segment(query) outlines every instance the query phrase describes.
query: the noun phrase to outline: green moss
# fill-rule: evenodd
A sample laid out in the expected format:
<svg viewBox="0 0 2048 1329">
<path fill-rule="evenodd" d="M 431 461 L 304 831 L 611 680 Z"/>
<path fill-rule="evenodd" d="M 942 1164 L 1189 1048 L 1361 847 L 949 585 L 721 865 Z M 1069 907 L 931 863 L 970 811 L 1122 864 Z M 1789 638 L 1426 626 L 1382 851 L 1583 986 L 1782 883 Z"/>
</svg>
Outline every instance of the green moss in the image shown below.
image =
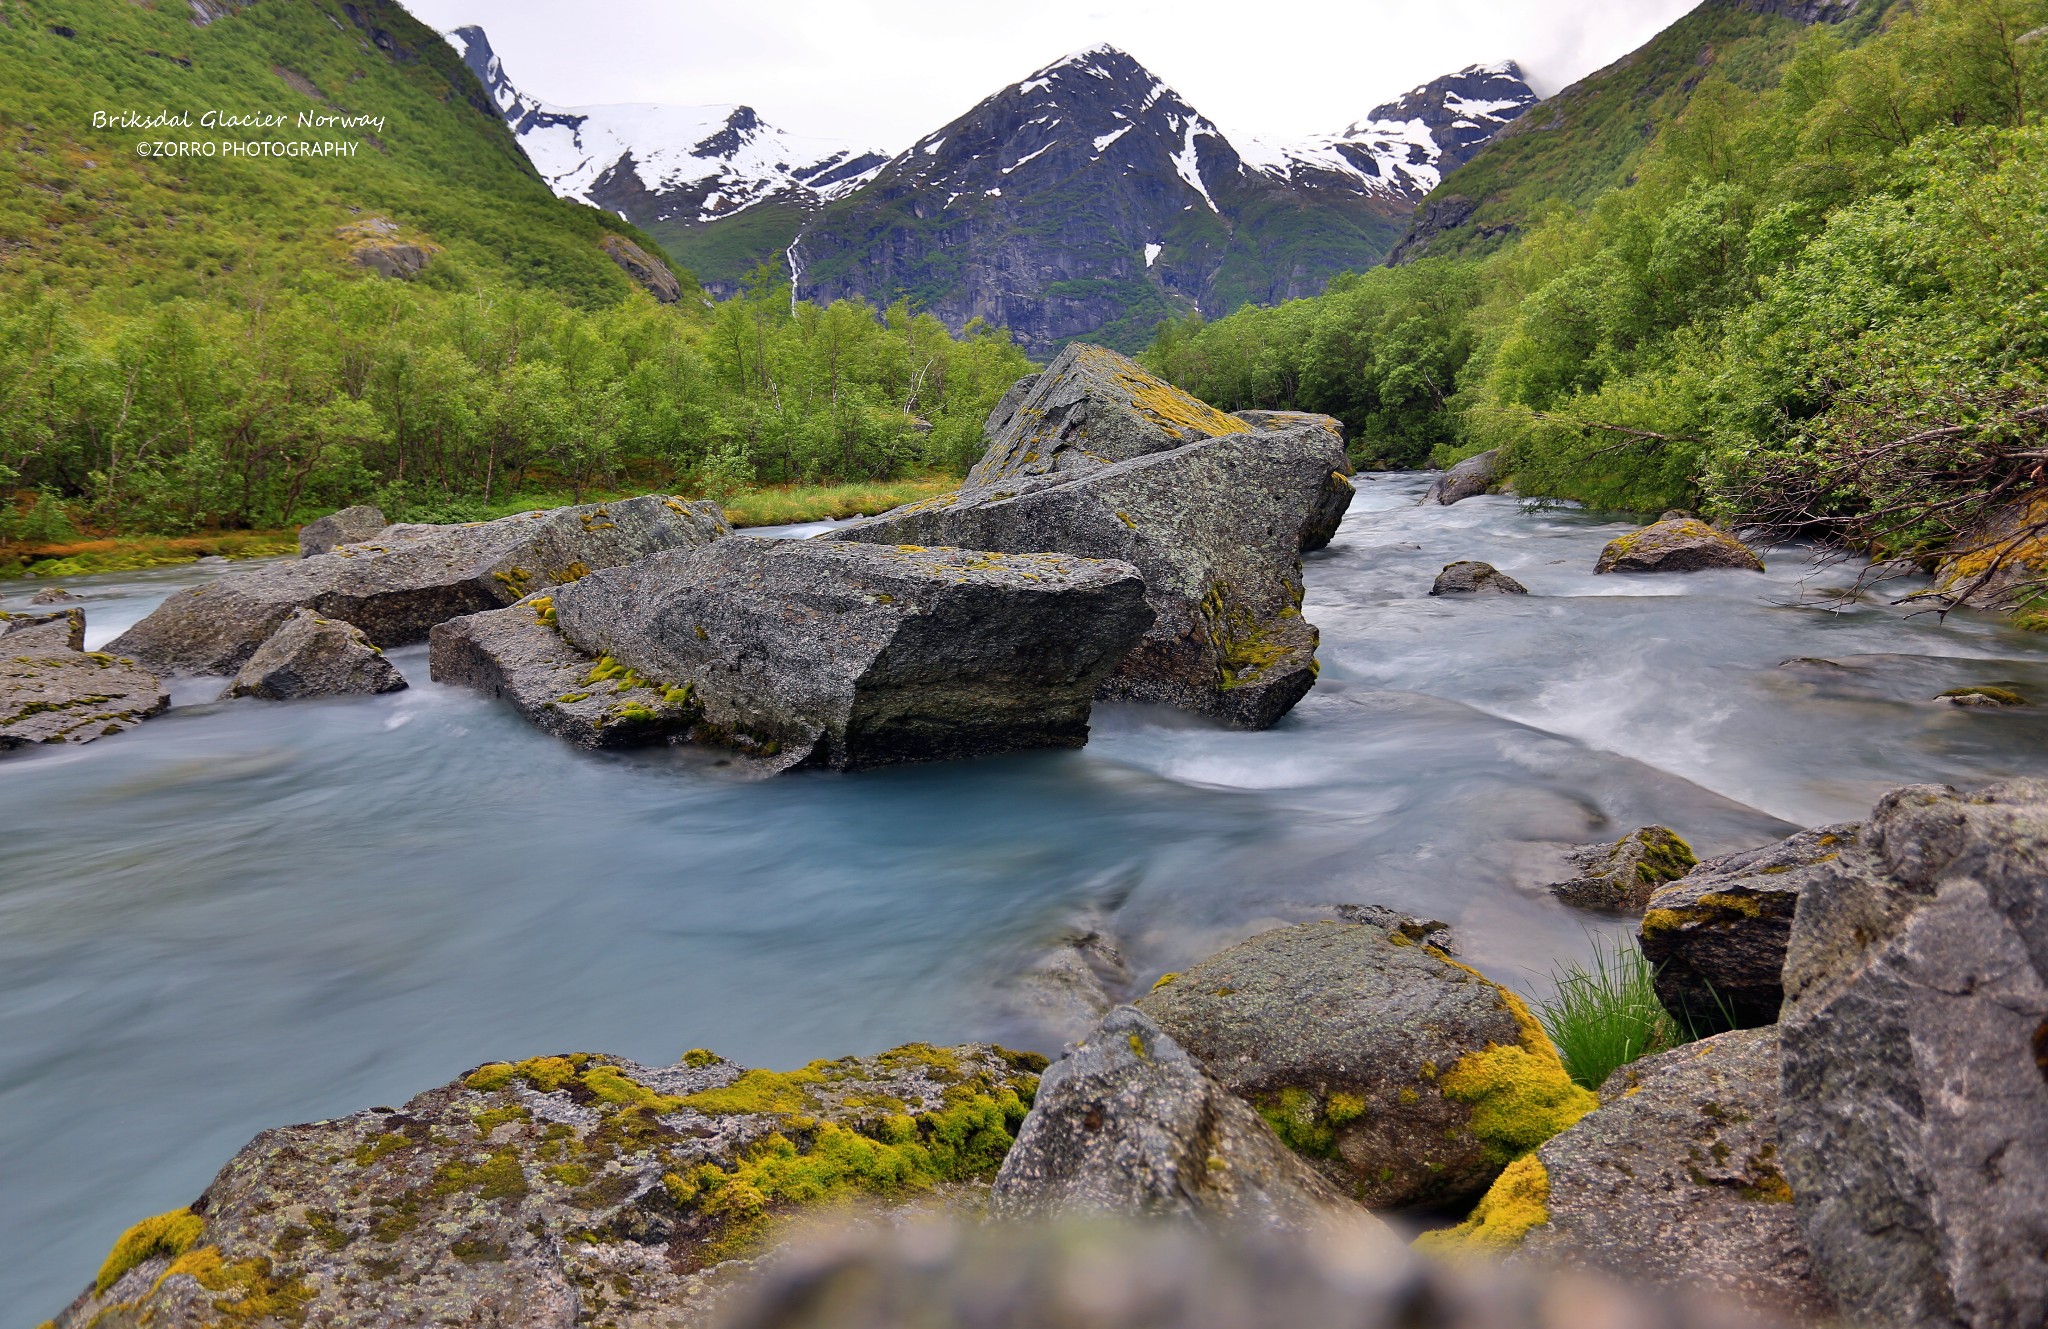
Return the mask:
<svg viewBox="0 0 2048 1329">
<path fill-rule="evenodd" d="M 178 1257 L 163 1276 L 186 1275 L 195 1278 L 206 1291 L 215 1294 L 210 1304 L 214 1317 L 208 1323 L 219 1329 L 252 1329 L 256 1326 L 297 1326 L 304 1322 L 306 1303 L 312 1299 L 313 1289 L 296 1279 L 279 1278 L 267 1256 L 227 1263 L 217 1248 L 206 1245 Z"/>
<path fill-rule="evenodd" d="M 124 1275 L 147 1260 L 159 1256 L 181 1256 L 194 1245 L 203 1231 L 204 1221 L 189 1209 L 182 1208 L 145 1219 L 126 1230 L 112 1246 L 95 1279 L 95 1291 L 102 1294 Z"/>
<path fill-rule="evenodd" d="M 466 1076 L 463 1082 L 467 1088 L 479 1091 L 494 1091 L 503 1087 L 515 1077 L 515 1069 L 511 1063 L 498 1062 L 483 1065 Z"/>
<path fill-rule="evenodd" d="M 1336 1134 L 1325 1104 L 1313 1093 L 1302 1088 L 1289 1086 L 1255 1106 L 1283 1142 L 1297 1152 L 1316 1157 L 1328 1158 L 1336 1156 Z M 1358 1115 L 1364 1111 L 1363 1101 L 1357 1101 Z"/>
<path fill-rule="evenodd" d="M 584 1186 L 589 1181 L 590 1170 L 586 1165 L 575 1163 L 566 1163 L 543 1168 L 543 1175 L 561 1185 L 572 1188 Z"/>
<path fill-rule="evenodd" d="M 648 706 L 637 703 L 625 703 L 614 706 L 608 713 L 608 719 L 613 722 L 630 722 L 651 723 L 658 719 L 657 711 Z"/>
<path fill-rule="evenodd" d="M 412 1141 L 402 1134 L 387 1133 L 363 1144 L 355 1151 L 354 1160 L 358 1167 L 366 1167 L 395 1152 L 412 1146 Z"/>
<path fill-rule="evenodd" d="M 514 1104 L 484 1111 L 477 1114 L 475 1118 L 475 1125 L 480 1135 L 487 1137 L 498 1127 L 512 1121 L 531 1120 L 531 1113 L 524 1107 Z"/>
<path fill-rule="evenodd" d="M 808 1086 L 823 1083 L 826 1077 L 823 1070 L 837 1063 L 815 1062 L 802 1070 L 787 1072 L 748 1070 L 730 1085 L 686 1096 L 679 1101 L 680 1105 L 710 1114 L 769 1113 L 792 1114 L 812 1111 L 812 1103 L 805 1091 Z"/>
<path fill-rule="evenodd" d="M 1495 990 L 1519 1029 L 1516 1045 L 1491 1044 L 1482 1050 L 1466 1054 L 1437 1080 L 1444 1097 L 1466 1104 L 1471 1110 L 1469 1129 L 1480 1139 L 1487 1162 L 1503 1166 L 1529 1152 L 1597 1107 L 1597 1096 L 1572 1081 L 1547 1034 L 1520 997 L 1449 957 L 1433 946 L 1424 949 L 1472 975 Z"/>
<path fill-rule="evenodd" d="M 686 1052 L 682 1059 L 682 1063 L 694 1069 L 700 1069 L 717 1063 L 723 1059 L 708 1049 L 696 1048 Z"/>
<path fill-rule="evenodd" d="M 1972 686 L 1952 689 L 1940 693 L 1938 699 L 1945 699 L 1957 704 L 1989 705 L 1999 707 L 2024 707 L 2030 704 L 2024 696 L 2006 689 L 1987 686 Z"/>
<path fill-rule="evenodd" d="M 1483 1253 L 1500 1254 L 1519 1246 L 1530 1231 L 1549 1222 L 1547 1169 L 1533 1154 L 1509 1163 L 1465 1221 L 1453 1228 L 1425 1234 L 1414 1243 L 1417 1249 L 1439 1254 Z"/>
<path fill-rule="evenodd" d="M 1694 849 L 1681 837 L 1664 827 L 1650 827 L 1636 833 L 1635 838 L 1643 851 L 1636 872 L 1642 880 L 1653 885 L 1680 879 L 1689 873 L 1698 862 Z"/>
</svg>

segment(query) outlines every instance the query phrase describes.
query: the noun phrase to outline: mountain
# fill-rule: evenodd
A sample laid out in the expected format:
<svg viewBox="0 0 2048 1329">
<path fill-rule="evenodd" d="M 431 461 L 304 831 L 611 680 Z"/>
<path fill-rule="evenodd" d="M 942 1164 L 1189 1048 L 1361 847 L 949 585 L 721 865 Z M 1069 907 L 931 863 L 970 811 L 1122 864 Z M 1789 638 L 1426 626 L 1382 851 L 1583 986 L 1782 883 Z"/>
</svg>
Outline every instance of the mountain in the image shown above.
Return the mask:
<svg viewBox="0 0 2048 1329">
<path fill-rule="evenodd" d="M 299 283 L 309 273 L 378 271 L 438 283 L 482 279 L 548 291 L 585 305 L 615 302 L 632 289 L 626 259 L 671 288 L 675 280 L 645 253 L 655 242 L 618 218 L 557 198 L 538 177 L 481 86 L 440 37 L 391 0 L 137 4 L 127 0 L 36 0 L 32 16 L 12 5 L 0 21 L 0 83 L 10 94 L 0 114 L 16 147 L 0 180 L 0 286 L 10 300 L 41 290 L 108 308 L 158 309 L 171 299 L 249 299 L 269 285 Z M 273 114 L 283 123 L 225 131 L 202 123 L 207 109 Z"/>
<path fill-rule="evenodd" d="M 559 194 L 613 212 L 650 231 L 676 261 L 690 267 L 714 294 L 729 294 L 747 269 L 784 251 L 809 215 L 825 203 L 858 187 L 886 162 L 886 155 L 825 140 L 797 137 L 763 121 L 751 107 L 636 104 L 560 107 L 532 98 L 513 84 L 482 28 L 471 25 L 447 34 L 544 180 Z"/>
<path fill-rule="evenodd" d="M 1482 250 L 1520 228 L 1543 204 L 1557 200 L 1581 207 L 1608 189 L 1627 183 L 1642 151 L 1680 114 L 1708 71 L 1716 71 L 1746 93 L 1759 93 L 1773 86 L 1799 32 L 1817 23 L 1836 25 L 1853 42 L 1873 33 L 1893 0 L 1706 0 L 1632 53 L 1545 100 L 1537 111 L 1492 135 L 1430 191 L 1388 263 L 1400 263 L 1427 254 L 1452 254 Z"/>
<path fill-rule="evenodd" d="M 957 328 L 976 318 L 1007 327 L 1036 355 L 1082 335 L 1125 348 L 1143 344 L 1160 318 L 1194 309 L 1210 314 L 1317 293 L 1333 274 L 1378 263 L 1447 162 L 1456 164 L 1536 99 L 1513 66 L 1471 69 L 1415 90 L 1338 135 L 1295 146 L 1247 140 L 1245 150 L 1130 55 L 1107 44 L 1069 55 L 995 94 L 893 159 L 858 188 L 826 204 L 804 227 L 789 256 L 799 296 L 818 301 L 854 295 L 883 303 L 904 297 Z"/>
</svg>

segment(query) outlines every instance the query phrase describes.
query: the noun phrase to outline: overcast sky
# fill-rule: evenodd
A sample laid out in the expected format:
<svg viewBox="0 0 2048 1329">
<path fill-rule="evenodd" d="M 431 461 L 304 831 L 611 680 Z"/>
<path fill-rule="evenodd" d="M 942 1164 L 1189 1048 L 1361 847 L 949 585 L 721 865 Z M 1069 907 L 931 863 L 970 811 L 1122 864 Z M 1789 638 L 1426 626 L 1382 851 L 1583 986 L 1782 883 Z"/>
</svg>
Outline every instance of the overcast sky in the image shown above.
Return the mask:
<svg viewBox="0 0 2048 1329">
<path fill-rule="evenodd" d="M 1106 41 L 1126 49 L 1228 133 L 1293 137 L 1336 130 L 1412 86 L 1470 64 L 1516 58 L 1545 95 L 1621 56 L 1693 7 L 1699 0 L 1093 0 L 772 0 L 738 4 L 724 0 L 406 0 L 417 16 L 443 30 L 469 23 L 483 25 L 515 83 L 532 96 L 564 106 L 620 102 L 745 103 L 788 132 L 836 138 L 894 151 L 952 119 L 995 90 L 1070 51 Z"/>
</svg>

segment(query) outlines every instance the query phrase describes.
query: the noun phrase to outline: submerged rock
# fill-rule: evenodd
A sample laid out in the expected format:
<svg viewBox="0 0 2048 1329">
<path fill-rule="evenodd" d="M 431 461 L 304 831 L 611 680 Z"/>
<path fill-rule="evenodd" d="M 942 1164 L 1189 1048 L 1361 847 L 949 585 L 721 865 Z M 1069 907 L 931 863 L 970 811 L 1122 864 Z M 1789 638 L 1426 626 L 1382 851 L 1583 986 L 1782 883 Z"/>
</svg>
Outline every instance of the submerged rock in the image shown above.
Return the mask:
<svg viewBox="0 0 2048 1329">
<path fill-rule="evenodd" d="M 614 661 L 595 658 L 574 647 L 556 627 L 553 597 L 537 594 L 513 606 L 458 618 L 434 626 L 430 633 L 429 668 L 434 681 L 469 687 L 509 703 L 524 719 L 551 734 L 588 748 L 627 747 L 685 739 L 701 716 L 688 688 L 656 685 Z"/>
<path fill-rule="evenodd" d="M 1497 481 L 1498 450 L 1490 450 L 1461 461 L 1432 481 L 1421 502 L 1425 504 L 1452 505 L 1464 499 L 1485 494 L 1493 488 Z"/>
<path fill-rule="evenodd" d="M 1612 844 L 1587 846 L 1569 853 L 1578 875 L 1569 880 L 1552 884 L 1548 890 L 1564 903 L 1581 908 L 1614 912 L 1634 912 L 1647 908 L 1655 890 L 1686 875 L 1698 862 L 1690 845 L 1674 831 L 1661 825 L 1637 829 Z"/>
<path fill-rule="evenodd" d="M 104 652 L 82 652 L 71 645 L 82 640 L 83 612 L 75 609 L 63 615 L 40 616 L 26 627 L 18 627 L 28 615 L 5 618 L 6 636 L 0 636 L 0 751 L 47 743 L 86 743 L 130 729 L 169 707 L 169 696 L 157 678 L 127 660 Z"/>
<path fill-rule="evenodd" d="M 10 613 L 0 610 L 0 653 L 19 654 L 30 651 L 59 650 L 84 651 L 85 616 L 83 609 L 75 609 L 39 614 Z"/>
<path fill-rule="evenodd" d="M 371 542 L 339 545 L 332 552 L 231 573 L 175 594 L 109 646 L 166 673 L 233 674 L 297 608 L 351 623 L 381 648 L 423 641 L 434 623 L 515 602 L 530 593 L 662 550 L 704 544 L 731 533 L 716 505 L 652 496 L 521 514 L 488 522 L 454 526 L 392 526 Z"/>
<path fill-rule="evenodd" d="M 1479 1262 L 1438 1262 L 1417 1257 L 1367 1217 L 1306 1231 L 1216 1228 L 1197 1224 L 1074 1222 L 1051 1225 L 932 1223 L 838 1234 L 807 1245 L 765 1270 L 759 1284 L 736 1297 L 721 1329 L 1285 1329 L 1760 1329 L 1769 1322 L 1708 1297 L 1661 1298 L 1594 1278 L 1526 1268 L 1504 1271 Z"/>
<path fill-rule="evenodd" d="M 1799 899 L 1857 839 L 1859 827 L 1853 823 L 1806 830 L 1777 843 L 1708 860 L 1678 879 L 1655 889 L 1638 933 L 1643 954 L 1656 970 L 1655 982 L 1660 1001 L 1685 1028 L 1701 1030 L 1762 1025 L 1776 1021 L 1783 995 L 1781 975 Z"/>
<path fill-rule="evenodd" d="M 40 605 L 75 602 L 81 598 L 62 587 L 51 586 L 39 590 L 31 599 L 30 604 Z"/>
<path fill-rule="evenodd" d="M 554 610 L 565 638 L 588 654 L 606 656 L 665 687 L 688 687 L 703 715 L 696 735 L 781 764 L 849 768 L 965 757 L 1023 748 L 1082 746 L 1097 685 L 1151 622 L 1143 582 L 1128 564 L 1047 553 L 1012 555 L 971 550 L 744 537 L 657 555 L 585 578 L 553 595 Z"/>
<path fill-rule="evenodd" d="M 1130 986 L 1132 977 L 1126 961 L 1114 938 L 1099 926 L 1081 925 L 1071 929 L 1017 981 L 1012 1004 L 1020 1016 L 1063 1041 L 1080 1037 L 1115 1006 Z"/>
<path fill-rule="evenodd" d="M 1494 594 L 1527 595 L 1527 588 L 1518 581 L 1485 562 L 1464 560 L 1445 565 L 1436 578 L 1429 593 L 1433 596 L 1468 594 Z"/>
<path fill-rule="evenodd" d="M 1938 696 L 1956 707 L 1992 709 L 2023 707 L 2031 705 L 2025 697 L 2008 689 L 1978 685 L 1947 690 Z"/>
<path fill-rule="evenodd" d="M 1260 1115 L 1230 1093 L 1140 1011 L 1119 1006 L 1044 1073 L 1037 1099 L 998 1175 L 992 1203 L 996 1215 L 1008 1218 L 1118 1217 L 1182 1217 L 1303 1228 L 1349 1206 L 1331 1183 L 1281 1143 Z"/>
<path fill-rule="evenodd" d="M 1661 521 L 1609 541 L 1596 563 L 1595 573 L 1630 572 L 1683 572 L 1727 568 L 1764 572 L 1764 564 L 1746 545 L 1702 521 L 1691 518 L 1675 518 Z"/>
<path fill-rule="evenodd" d="M 948 1049 L 914 1044 L 874 1057 L 815 1062 L 793 1073 L 746 1070 L 701 1050 L 666 1068 L 588 1054 L 489 1064 L 403 1105 L 264 1132 L 227 1164 L 190 1208 L 143 1221 L 117 1242 L 98 1278 L 55 1321 L 59 1327 L 147 1323 L 159 1329 L 200 1329 L 231 1313 L 256 1321 L 353 1327 L 452 1323 L 560 1327 L 604 1322 L 647 1326 L 697 1323 L 719 1280 L 711 1266 L 759 1252 L 778 1218 L 848 1197 L 893 1202 L 994 1175 L 1030 1102 L 1043 1059 L 980 1044 Z"/>
<path fill-rule="evenodd" d="M 1601 1088 L 1601 1106 L 1509 1168 L 1462 1226 L 1423 1239 L 1426 1250 L 1471 1250 L 1604 1273 L 1637 1287 L 1679 1293 L 1704 1289 L 1726 1294 L 1757 1311 L 1781 1313 L 1803 1321 L 1824 1318 L 1831 1311 L 1796 1223 L 1791 1192 L 1778 1162 L 1779 1044 L 1775 1029 L 1731 1032 L 1625 1065 Z"/>
<path fill-rule="evenodd" d="M 337 546 L 371 540 L 390 525 L 381 510 L 372 505 L 358 505 L 343 509 L 309 523 L 299 530 L 298 540 L 302 558 L 330 552 Z"/>
<path fill-rule="evenodd" d="M 1784 971 L 1782 1148 L 1801 1223 L 1821 1278 L 1848 1322 L 1867 1325 L 2016 1326 L 2048 1321 L 2048 1316 L 2048 1017 L 2048 782 L 2022 780 L 1964 794 L 1942 786 L 1907 786 L 1882 798 L 1859 839 L 1810 883 L 1798 902 Z"/>
<path fill-rule="evenodd" d="M 829 531 L 820 539 L 1029 552 L 1048 550 L 1131 563 L 1142 574 L 1156 621 L 1101 687 L 1104 698 L 1156 702 L 1206 714 L 1238 728 L 1267 728 L 1285 714 L 1315 682 L 1317 633 L 1301 616 L 1301 550 L 1331 529 L 1332 477 L 1349 469 L 1340 435 L 1315 423 L 1255 429 L 1151 378 L 1131 362 L 1099 348 L 1070 348 L 1012 409 L 1013 417 L 960 490 Z"/>
<path fill-rule="evenodd" d="M 273 700 L 286 700 L 335 695 L 374 695 L 405 689 L 408 683 L 377 647 L 355 626 L 301 609 L 294 612 L 252 655 L 222 694 L 222 699 L 247 696 Z"/>
<path fill-rule="evenodd" d="M 1278 929 L 1253 937 L 1164 981 L 1136 1005 L 1272 1124 L 1284 1142 L 1320 1163 L 1354 1195 L 1372 1207 L 1453 1201 L 1478 1195 L 1512 1161 L 1593 1107 L 1593 1095 L 1571 1083 L 1542 1029 L 1515 995 L 1402 933 L 1366 924 L 1320 922 Z"/>
</svg>

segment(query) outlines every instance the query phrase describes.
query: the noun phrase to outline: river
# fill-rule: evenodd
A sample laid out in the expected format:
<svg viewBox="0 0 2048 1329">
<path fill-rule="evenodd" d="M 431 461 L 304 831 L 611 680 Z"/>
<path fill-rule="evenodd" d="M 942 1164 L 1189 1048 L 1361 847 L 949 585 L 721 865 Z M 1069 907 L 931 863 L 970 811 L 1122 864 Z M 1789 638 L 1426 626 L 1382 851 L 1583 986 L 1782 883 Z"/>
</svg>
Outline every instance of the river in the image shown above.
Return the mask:
<svg viewBox="0 0 2048 1329">
<path fill-rule="evenodd" d="M 1251 932 L 1348 902 L 1382 902 L 1453 923 L 1467 962 L 1540 994 L 1554 965 L 1625 925 L 1562 908 L 1542 892 L 1564 846 L 1667 823 L 1708 854 L 1765 842 L 1798 825 L 1858 817 L 1889 786 L 2048 773 L 2048 710 L 1974 711 L 1932 700 L 1947 687 L 1997 683 L 2048 702 L 2048 642 L 1980 616 L 1915 615 L 1878 597 L 1835 603 L 1857 569 L 1774 550 L 1770 572 L 1596 578 L 1595 555 L 1623 526 L 1594 513 L 1481 497 L 1447 509 L 1415 505 L 1427 476 L 1369 476 L 1337 541 L 1310 560 L 1305 615 L 1324 632 L 1320 686 L 1274 731 L 1234 734 L 1148 708 L 1099 707 L 1089 747 L 937 766 L 735 783 L 687 750 L 592 756 L 540 735 L 497 704 L 427 681 L 423 646 L 391 653 L 414 686 L 384 698 L 290 704 L 208 702 L 219 682 L 178 686 L 176 708 L 126 736 L 0 761 L 0 1324 L 27 1329 L 87 1283 L 115 1234 L 140 1217 L 186 1204 L 257 1130 L 400 1101 L 484 1061 L 582 1049 L 661 1061 L 703 1045 L 755 1066 L 984 1036 L 1057 1051 L 1009 999 L 1017 977 L 1075 919 L 1100 920 L 1120 941 L 1139 985 Z M 220 569 L 190 567 L 75 579 L 96 647 L 172 592 Z M 1427 598 L 1437 568 L 1467 556 L 1491 561 L 1529 586 L 1530 597 Z M 26 608 L 20 583 L 0 607 Z"/>
</svg>

